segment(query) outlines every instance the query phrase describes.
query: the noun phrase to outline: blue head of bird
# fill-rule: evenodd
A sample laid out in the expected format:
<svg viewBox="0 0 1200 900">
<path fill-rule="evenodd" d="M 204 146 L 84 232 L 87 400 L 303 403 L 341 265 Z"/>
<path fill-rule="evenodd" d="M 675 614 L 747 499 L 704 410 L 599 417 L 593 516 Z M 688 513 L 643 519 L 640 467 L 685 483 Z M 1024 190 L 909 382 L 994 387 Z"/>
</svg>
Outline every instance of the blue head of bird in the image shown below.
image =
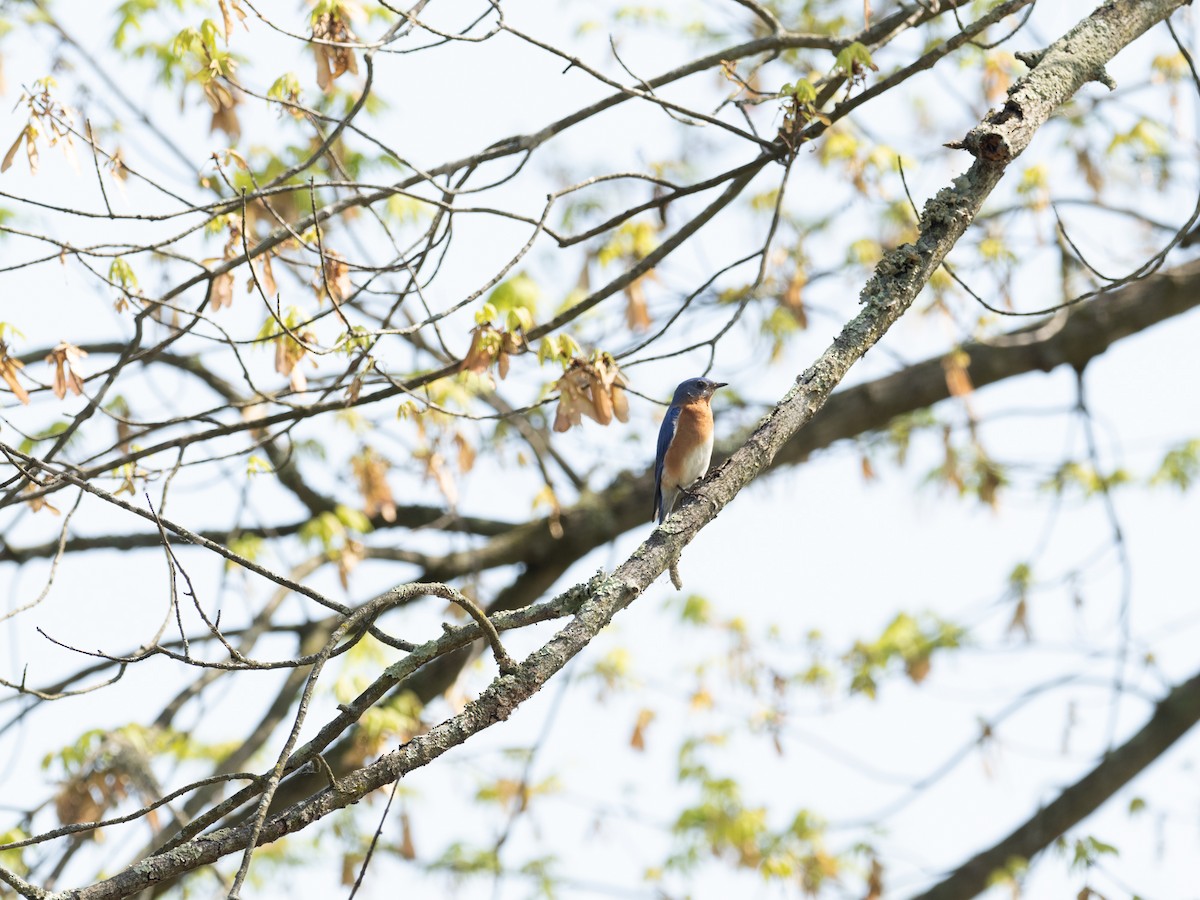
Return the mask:
<svg viewBox="0 0 1200 900">
<path fill-rule="evenodd" d="M 684 381 L 677 386 L 671 405 L 677 406 L 700 400 L 709 399 L 717 389 L 726 386 L 726 383 L 716 382 L 710 379 L 702 377 L 696 377 Z"/>
</svg>

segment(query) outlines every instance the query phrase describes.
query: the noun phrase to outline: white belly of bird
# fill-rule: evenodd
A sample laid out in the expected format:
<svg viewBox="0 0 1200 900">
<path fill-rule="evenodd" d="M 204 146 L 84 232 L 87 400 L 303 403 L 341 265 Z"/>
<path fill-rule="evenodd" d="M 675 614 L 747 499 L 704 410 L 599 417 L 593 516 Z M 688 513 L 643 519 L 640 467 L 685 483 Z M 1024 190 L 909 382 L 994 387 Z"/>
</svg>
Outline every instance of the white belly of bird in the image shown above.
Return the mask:
<svg viewBox="0 0 1200 900">
<path fill-rule="evenodd" d="M 684 456 L 680 470 L 680 479 L 678 487 L 688 487 L 706 474 L 711 458 L 713 446 L 713 439 L 711 435 L 707 441 L 697 446 L 691 453 Z"/>
</svg>

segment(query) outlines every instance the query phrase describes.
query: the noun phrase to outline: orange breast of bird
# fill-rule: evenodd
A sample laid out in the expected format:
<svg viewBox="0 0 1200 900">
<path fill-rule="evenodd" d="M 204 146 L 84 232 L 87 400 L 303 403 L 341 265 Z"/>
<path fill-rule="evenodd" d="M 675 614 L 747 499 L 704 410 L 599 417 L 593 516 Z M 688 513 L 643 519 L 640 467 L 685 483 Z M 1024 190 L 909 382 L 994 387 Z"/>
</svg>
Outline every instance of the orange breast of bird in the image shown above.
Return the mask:
<svg viewBox="0 0 1200 900">
<path fill-rule="evenodd" d="M 713 447 L 713 416 L 707 399 L 690 402 L 681 407 L 673 439 L 664 459 L 664 488 L 686 487 L 702 477 L 707 471 Z"/>
</svg>

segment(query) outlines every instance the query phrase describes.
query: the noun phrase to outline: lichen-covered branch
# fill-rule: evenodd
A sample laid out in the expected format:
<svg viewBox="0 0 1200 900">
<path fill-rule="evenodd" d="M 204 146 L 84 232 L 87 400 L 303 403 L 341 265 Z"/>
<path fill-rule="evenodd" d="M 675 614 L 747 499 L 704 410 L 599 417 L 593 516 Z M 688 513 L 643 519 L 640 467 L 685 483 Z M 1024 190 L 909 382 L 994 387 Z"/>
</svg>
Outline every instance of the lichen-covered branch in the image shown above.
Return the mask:
<svg viewBox="0 0 1200 900">
<path fill-rule="evenodd" d="M 599 577 L 580 589 L 584 599 L 570 622 L 511 672 L 498 678 L 462 711 L 365 767 L 341 777 L 334 784 L 256 825 L 240 824 L 199 835 L 152 856 L 97 884 L 53 896 L 83 900 L 125 897 L 244 849 L 253 836 L 265 843 L 299 830 L 438 757 L 482 730 L 508 718 L 515 708 L 535 693 L 674 562 L 693 537 L 749 483 L 767 469 L 798 431 L 812 421 L 851 366 L 903 315 L 958 239 L 963 235 L 1012 160 L 1022 152 L 1042 124 L 1124 46 L 1183 4 L 1183 0 L 1119 1 L 1106 4 L 1045 51 L 1037 66 L 1011 90 L 1004 111 L 990 115 L 963 144 L 977 156 L 969 170 L 925 204 L 917 239 L 885 255 L 861 293 L 863 308 L 739 448 L 699 489 L 707 502 L 686 504 L 610 575 Z"/>
</svg>

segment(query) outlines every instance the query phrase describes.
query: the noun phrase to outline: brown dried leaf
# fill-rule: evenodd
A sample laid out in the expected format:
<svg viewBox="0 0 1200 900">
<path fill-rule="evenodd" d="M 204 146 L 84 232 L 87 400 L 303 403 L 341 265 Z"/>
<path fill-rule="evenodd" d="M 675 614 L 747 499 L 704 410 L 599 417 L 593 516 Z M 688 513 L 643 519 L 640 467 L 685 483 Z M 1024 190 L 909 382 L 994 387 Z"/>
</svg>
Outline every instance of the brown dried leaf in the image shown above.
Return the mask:
<svg viewBox="0 0 1200 900">
<path fill-rule="evenodd" d="M 613 416 L 613 411 L 610 392 L 605 386 L 601 376 L 594 374 L 590 377 L 590 392 L 595 412 L 595 420 L 602 425 L 607 425 L 611 423 Z"/>
<path fill-rule="evenodd" d="M 357 853 L 345 853 L 342 858 L 341 879 L 341 885 L 345 887 L 349 887 L 355 884 L 357 880 L 357 870 L 363 859 L 362 855 Z"/>
<path fill-rule="evenodd" d="M 265 404 L 257 403 L 244 407 L 241 411 L 241 420 L 246 423 L 254 422 L 263 418 L 269 414 L 269 409 Z M 265 437 L 266 433 L 261 427 L 251 427 L 250 434 L 256 441 L 260 441 Z"/>
<path fill-rule="evenodd" d="M 619 383 L 614 383 L 610 390 L 612 402 L 613 412 L 618 421 L 626 424 L 629 420 L 629 408 L 627 396 L 623 386 Z M 624 380 L 622 376 L 621 381 Z"/>
<path fill-rule="evenodd" d="M 45 362 L 53 364 L 55 368 L 53 380 L 53 391 L 60 400 L 64 399 L 68 388 L 78 397 L 83 394 L 84 377 L 77 367 L 79 360 L 87 356 L 87 352 L 67 342 L 60 342 L 45 358 Z"/>
<path fill-rule="evenodd" d="M 251 167 L 248 162 L 242 154 L 231 148 L 224 150 L 224 155 L 233 160 L 240 169 L 249 172 Z"/>
<path fill-rule="evenodd" d="M 402 810 L 400 815 L 401 831 L 401 841 L 398 850 L 400 856 L 406 860 L 411 861 L 416 858 L 416 853 L 413 838 L 410 818 L 408 814 L 407 810 Z"/>
<path fill-rule="evenodd" d="M 877 477 L 869 456 L 862 454 L 860 461 L 860 465 L 862 474 L 864 481 L 869 482 L 873 481 Z"/>
<path fill-rule="evenodd" d="M 985 96 L 989 104 L 995 104 L 1002 100 L 1011 84 L 1011 75 L 1005 65 L 1005 61 L 1001 56 L 991 55 L 985 62 L 982 79 Z"/>
<path fill-rule="evenodd" d="M 114 149 L 108 163 L 108 167 L 113 177 L 118 185 L 122 185 L 128 178 L 128 171 L 123 162 L 123 156 L 121 148 Z"/>
<path fill-rule="evenodd" d="M 35 139 L 37 133 L 32 126 L 27 126 L 26 131 L 26 137 L 25 146 L 31 175 L 37 175 L 39 164 L 39 157 Z"/>
<path fill-rule="evenodd" d="M 13 143 L 8 150 L 0 163 L 0 173 L 8 170 L 11 166 L 17 152 L 22 142 L 26 139 L 28 131 L 28 127 L 22 129 Z"/>
<path fill-rule="evenodd" d="M 349 577 L 352 572 L 365 557 L 365 546 L 357 541 L 349 540 L 338 554 L 337 567 L 339 580 L 344 590 L 349 590 Z"/>
<path fill-rule="evenodd" d="M 1078 148 L 1076 152 L 1076 161 L 1080 170 L 1083 174 L 1086 182 L 1095 195 L 1099 195 L 1104 186 L 1104 176 L 1101 170 L 1095 163 L 1086 148 Z"/>
<path fill-rule="evenodd" d="M 43 507 L 56 516 L 60 515 L 60 511 L 46 500 L 44 496 L 34 496 L 29 498 L 25 501 L 33 512 L 39 512 Z M 23 489 L 22 493 L 35 494 L 40 489 L 38 485 L 30 484 Z"/>
<path fill-rule="evenodd" d="M 465 439 L 461 433 L 455 433 L 453 441 L 457 449 L 457 463 L 460 472 L 464 474 L 470 472 L 473 467 L 476 457 L 476 452 L 473 446 Z"/>
<path fill-rule="evenodd" d="M 1007 633 L 1011 635 L 1019 631 L 1027 642 L 1032 639 L 1032 632 L 1028 620 L 1028 608 L 1026 599 L 1022 596 L 1018 601 L 1014 609 L 1013 615 L 1007 628 Z"/>
<path fill-rule="evenodd" d="M 630 284 L 625 290 L 627 301 L 625 313 L 627 326 L 634 331 L 646 331 L 651 325 L 651 320 L 648 309 L 643 282 L 647 276 L 643 275 Z"/>
<path fill-rule="evenodd" d="M 212 110 L 212 117 L 210 123 L 210 133 L 221 130 L 236 141 L 241 132 L 239 119 L 236 113 L 236 108 L 240 101 L 226 88 L 214 79 L 204 84 L 204 93 Z"/>
<path fill-rule="evenodd" d="M 977 487 L 979 498 L 994 510 L 998 510 L 998 491 L 1003 482 L 999 471 L 995 465 L 984 457 L 978 465 L 979 475 Z"/>
<path fill-rule="evenodd" d="M 961 493 L 965 490 L 965 484 L 959 471 L 958 460 L 958 454 L 953 444 L 950 426 L 944 426 L 943 431 L 944 461 L 942 467 L 942 476 Z"/>
<path fill-rule="evenodd" d="M 350 280 L 348 266 L 341 255 L 335 251 L 326 250 L 323 265 L 323 276 L 315 285 L 319 302 L 322 302 L 327 294 L 336 307 L 352 294 L 353 286 Z"/>
<path fill-rule="evenodd" d="M 597 419 L 595 407 L 587 391 L 590 381 L 591 365 L 580 359 L 575 359 L 561 378 L 557 381 L 555 386 L 559 391 L 559 403 L 554 425 L 554 431 L 564 432 L 573 426 L 581 424 L 582 416 L 586 415 L 593 420 Z"/>
<path fill-rule="evenodd" d="M 803 268 L 798 267 L 792 277 L 781 299 L 784 307 L 792 315 L 800 329 L 806 329 L 808 324 L 806 310 L 802 299 L 803 289 L 807 282 L 807 277 Z"/>
<path fill-rule="evenodd" d="M 914 684 L 920 684 L 928 675 L 931 668 L 930 658 L 927 656 L 920 656 L 907 661 L 905 667 L 907 675 Z"/>
<path fill-rule="evenodd" d="M 443 494 L 451 508 L 455 507 L 458 499 L 457 486 L 445 463 L 444 457 L 437 451 L 423 450 L 415 454 L 416 458 L 424 460 L 426 467 L 426 477 L 433 478 L 439 489 Z"/>
<path fill-rule="evenodd" d="M 278 373 L 286 375 L 290 374 L 295 365 L 296 361 L 293 355 L 288 352 L 285 338 L 281 337 L 276 339 L 275 356 L 275 368 Z"/>
<path fill-rule="evenodd" d="M 264 254 L 256 260 L 260 263 L 259 279 L 264 291 L 268 296 L 273 297 L 278 294 L 278 287 L 273 275 L 270 256 L 269 254 Z"/>
<path fill-rule="evenodd" d="M 572 422 L 570 413 L 560 398 L 553 425 L 554 432 L 566 432 L 574 424 L 580 424 L 577 422 Z"/>
<path fill-rule="evenodd" d="M 948 354 L 943 358 L 942 363 L 945 374 L 948 391 L 952 397 L 962 397 L 970 394 L 973 390 L 973 385 L 969 376 L 968 368 L 970 363 L 970 357 L 965 351 L 958 349 Z"/>
<path fill-rule="evenodd" d="M 520 332 L 514 332 L 506 331 L 501 333 L 502 341 L 502 352 L 510 354 L 516 354 L 522 352 L 527 346 L 524 335 Z"/>
<path fill-rule="evenodd" d="M 351 30 L 346 20 L 338 13 L 328 12 L 321 15 L 313 25 L 312 37 L 316 40 L 311 44 L 317 64 L 317 84 L 323 91 L 328 92 L 332 86 L 332 82 L 347 71 L 357 75 L 358 69 L 354 50 L 348 47 L 332 46 L 326 43 L 317 43 L 317 41 L 344 42 L 354 42 L 358 39 Z"/>
<path fill-rule="evenodd" d="M 230 41 L 233 28 L 232 17 L 226 0 L 218 0 L 219 7 L 222 17 L 225 42 L 228 45 Z"/>
<path fill-rule="evenodd" d="M 224 307 L 231 306 L 234 286 L 234 277 L 231 270 L 217 276 L 213 281 L 211 295 L 211 303 L 213 311 L 218 311 Z"/>
<path fill-rule="evenodd" d="M 314 45 L 313 50 L 316 62 L 317 71 L 316 76 L 317 84 L 322 91 L 328 92 L 332 83 L 332 78 L 329 60 L 330 55 L 327 48 L 322 45 Z"/>
<path fill-rule="evenodd" d="M 275 340 L 276 347 L 275 364 L 276 371 L 289 377 L 290 384 L 293 390 L 300 392 L 306 390 L 307 382 L 299 364 L 307 354 L 307 349 L 302 342 L 308 343 L 313 341 L 315 337 L 309 330 L 298 332 L 295 339 L 286 334 L 278 336 Z"/>
<path fill-rule="evenodd" d="M 71 825 L 97 821 L 103 817 L 104 808 L 95 798 L 88 783 L 79 779 L 74 779 L 64 784 L 55 798 L 55 808 L 58 819 L 63 825 Z M 93 832 L 85 832 L 82 834 L 90 836 Z"/>
<path fill-rule="evenodd" d="M 478 326 L 472 330 L 472 340 L 470 348 L 463 362 L 463 370 L 479 374 L 485 373 L 489 368 L 496 357 L 498 342 L 494 337 L 498 332 L 492 326 L 484 324 Z"/>
<path fill-rule="evenodd" d="M 555 385 L 559 392 L 559 403 L 553 429 L 561 432 L 581 423 L 584 414 L 602 425 L 609 425 L 614 417 L 623 422 L 628 420 L 628 402 L 623 389 L 626 383 L 616 363 L 606 354 L 599 354 L 590 361 L 578 358 L 572 360 L 567 370 Z"/>
<path fill-rule="evenodd" d="M 16 374 L 24 365 L 21 361 L 9 355 L 6 344 L 0 340 L 0 377 L 8 386 L 22 404 L 29 405 L 29 394 L 17 379 Z"/>
<path fill-rule="evenodd" d="M 865 900 L 882 900 L 884 895 L 883 874 L 883 866 L 877 857 L 872 857 L 870 870 L 867 884 L 868 890 Z"/>
<path fill-rule="evenodd" d="M 394 497 L 386 478 L 386 474 L 390 467 L 389 461 L 380 456 L 371 447 L 365 447 L 361 453 L 351 459 L 351 467 L 364 500 L 364 513 L 372 518 L 378 514 L 387 522 L 394 522 L 396 517 L 396 509 Z"/>
<path fill-rule="evenodd" d="M 640 751 L 645 751 L 645 733 L 647 728 L 654 719 L 656 715 L 654 711 L 649 709 L 644 708 L 639 711 L 634 730 L 630 740 L 630 746 L 634 749 Z"/>
</svg>

